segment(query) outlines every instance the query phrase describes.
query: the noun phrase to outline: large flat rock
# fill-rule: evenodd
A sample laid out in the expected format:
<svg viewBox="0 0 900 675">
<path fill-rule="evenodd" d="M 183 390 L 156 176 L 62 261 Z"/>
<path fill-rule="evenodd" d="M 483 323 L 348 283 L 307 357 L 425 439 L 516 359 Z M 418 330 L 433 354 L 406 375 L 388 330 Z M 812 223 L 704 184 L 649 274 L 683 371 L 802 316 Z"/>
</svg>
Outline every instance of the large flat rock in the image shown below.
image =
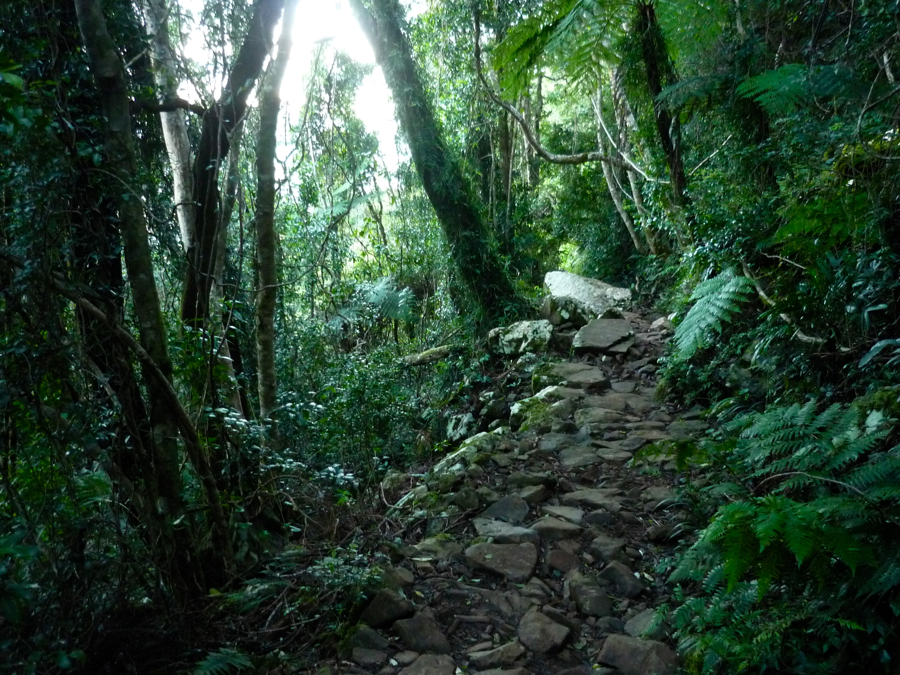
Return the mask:
<svg viewBox="0 0 900 675">
<path fill-rule="evenodd" d="M 631 293 L 629 289 L 615 287 L 601 281 L 562 271 L 553 271 L 546 274 L 544 278 L 544 284 L 550 295 L 559 298 L 566 297 L 573 298 L 592 312 L 597 317 L 612 308 L 622 308 L 631 303 Z"/>
<path fill-rule="evenodd" d="M 465 550 L 465 558 L 471 566 L 488 570 L 501 575 L 513 582 L 519 583 L 527 581 L 533 574 L 538 557 L 537 548 L 530 542 L 520 544 L 478 544 L 471 546 Z"/>
<path fill-rule="evenodd" d="M 633 330 L 629 321 L 622 319 L 597 319 L 592 321 L 578 331 L 573 339 L 573 348 L 577 351 L 592 351 L 601 352 L 611 350 L 616 344 L 626 340 L 633 336 Z"/>
</svg>

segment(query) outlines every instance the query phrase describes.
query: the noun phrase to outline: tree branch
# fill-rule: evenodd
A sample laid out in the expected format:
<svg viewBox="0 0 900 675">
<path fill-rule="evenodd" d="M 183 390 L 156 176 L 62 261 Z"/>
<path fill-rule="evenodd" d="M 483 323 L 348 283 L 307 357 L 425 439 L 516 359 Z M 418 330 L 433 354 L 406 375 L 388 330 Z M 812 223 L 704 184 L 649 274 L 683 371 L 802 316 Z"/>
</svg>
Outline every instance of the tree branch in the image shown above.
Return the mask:
<svg viewBox="0 0 900 675">
<path fill-rule="evenodd" d="M 491 87 L 484 76 L 481 66 L 480 33 L 480 21 L 476 13 L 475 22 L 475 66 L 478 77 L 489 97 L 494 103 L 508 112 L 520 126 L 527 141 L 536 154 L 546 161 L 551 163 L 565 165 L 574 165 L 592 162 L 601 162 L 626 169 L 636 170 L 646 181 L 659 182 L 649 176 L 632 162 L 626 159 L 622 160 L 596 151 L 589 151 L 580 153 L 563 155 L 550 152 L 544 148 L 536 138 L 526 119 L 515 107 L 501 98 Z"/>
</svg>

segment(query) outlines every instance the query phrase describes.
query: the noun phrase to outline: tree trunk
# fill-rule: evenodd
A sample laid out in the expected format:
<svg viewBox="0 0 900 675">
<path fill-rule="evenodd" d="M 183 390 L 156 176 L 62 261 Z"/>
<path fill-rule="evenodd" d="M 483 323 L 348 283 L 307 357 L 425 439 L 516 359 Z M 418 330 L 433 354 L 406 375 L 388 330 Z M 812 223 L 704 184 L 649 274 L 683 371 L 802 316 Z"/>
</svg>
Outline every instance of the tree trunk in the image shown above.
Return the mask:
<svg viewBox="0 0 900 675">
<path fill-rule="evenodd" d="M 151 373 L 148 364 L 144 364 L 144 378 L 150 400 L 150 415 L 158 491 L 161 503 L 175 522 L 181 515 L 181 480 L 176 438 L 178 428 L 170 407 L 172 366 L 167 349 L 167 338 L 156 287 L 147 231 L 147 224 L 141 201 L 128 189 L 120 187 L 115 190 L 117 196 L 125 260 L 132 292 L 134 306 L 140 328 L 140 345 L 158 373 Z M 79 27 L 93 73 L 102 96 L 108 163 L 120 186 L 134 185 L 137 165 L 124 65 L 108 32 L 99 0 L 76 0 Z M 231 561 L 230 542 L 221 502 L 215 486 L 204 480 L 206 495 L 213 517 L 213 549 L 215 565 L 221 566 L 223 577 Z M 203 465 L 194 465 L 203 481 L 205 472 Z M 199 556 L 192 557 L 199 563 Z"/>
<path fill-rule="evenodd" d="M 194 228 L 188 252 L 188 265 L 182 309 L 182 319 L 185 324 L 202 327 L 210 318 L 210 293 L 214 282 L 215 244 L 221 233 L 219 174 L 221 166 L 228 154 L 232 133 L 246 114 L 248 98 L 261 71 L 272 44 L 272 36 L 281 14 L 283 0 L 256 0 L 249 28 L 220 97 L 203 117 L 199 146 L 193 168 L 194 185 L 197 204 Z"/>
<path fill-rule="evenodd" d="M 476 200 L 458 162 L 447 147 L 412 56 L 411 46 L 401 27 L 403 21 L 402 10 L 397 0 L 372 0 L 372 12 L 364 6 L 362 0 L 350 0 L 372 45 L 394 99 L 401 125 L 408 140 L 414 163 L 450 246 L 451 254 L 462 279 L 478 303 L 486 321 L 496 321 L 508 313 L 524 312 L 524 302 L 515 290 L 497 253 L 492 244 L 489 231 L 482 218 Z"/>
<path fill-rule="evenodd" d="M 275 212 L 276 190 L 275 178 L 276 136 L 280 104 L 279 92 L 292 49 L 291 32 L 298 0 L 286 0 L 285 10 L 277 57 L 268 68 L 260 96 L 260 122 L 258 135 L 256 165 L 258 182 L 255 221 L 257 240 L 257 258 L 259 290 L 256 309 L 257 327 L 256 336 L 258 367 L 258 384 L 260 419 L 265 422 L 269 419 L 272 439 L 277 439 L 277 427 L 272 414 L 277 405 L 277 380 L 275 366 L 275 334 L 274 327 L 277 296 L 277 279 Z"/>
<path fill-rule="evenodd" d="M 689 200 L 686 194 L 687 183 L 680 143 L 680 125 L 677 115 L 673 115 L 666 103 L 658 99 L 663 87 L 671 85 L 677 81 L 660 27 L 658 23 L 653 3 L 642 3 L 637 4 L 637 30 L 640 41 L 648 89 L 653 104 L 658 136 L 668 166 L 672 190 L 673 205 L 680 219 L 687 224 L 689 216 L 685 211 L 689 206 Z M 684 247 L 686 241 L 678 242 Z"/>
<path fill-rule="evenodd" d="M 169 112 L 159 112 L 166 147 L 172 171 L 176 212 L 183 246 L 186 252 L 191 241 L 196 213 L 193 191 L 193 178 L 191 172 L 191 149 L 183 111 L 176 110 Z M 177 97 L 179 81 L 177 77 L 176 62 L 169 39 L 168 24 L 168 9 L 166 0 L 145 0 L 146 30 L 150 38 L 150 52 L 154 79 L 159 97 L 167 101 Z"/>
</svg>

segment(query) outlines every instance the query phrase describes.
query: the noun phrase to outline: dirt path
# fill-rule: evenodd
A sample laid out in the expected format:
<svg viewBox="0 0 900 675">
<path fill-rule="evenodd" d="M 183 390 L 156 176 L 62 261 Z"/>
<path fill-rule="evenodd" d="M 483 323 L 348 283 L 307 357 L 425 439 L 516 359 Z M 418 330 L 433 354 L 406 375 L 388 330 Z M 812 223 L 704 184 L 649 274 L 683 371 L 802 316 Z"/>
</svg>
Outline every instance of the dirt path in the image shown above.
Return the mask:
<svg viewBox="0 0 900 675">
<path fill-rule="evenodd" d="M 648 460 L 633 468 L 628 462 L 646 444 L 702 433 L 706 425 L 693 414 L 677 414 L 654 399 L 655 363 L 667 334 L 637 314 L 625 314 L 634 331 L 633 344 L 546 368 L 531 377 L 520 369 L 509 373 L 526 384 L 515 388 L 504 382 L 507 396 L 484 396 L 482 413 L 501 429 L 471 436 L 399 500 L 394 514 L 408 525 L 389 552 L 392 562 L 386 573 L 387 585 L 363 613 L 359 627 L 346 643 L 345 660 L 320 668 L 319 673 L 378 673 L 382 675 L 452 675 L 463 672 L 496 675 L 619 673 L 626 675 L 663 675 L 675 672 L 675 657 L 666 625 L 655 621 L 655 608 L 668 601 L 668 590 L 656 567 L 670 553 L 680 514 L 672 500 L 675 474 L 667 460 Z M 515 430 L 503 429 L 511 417 Z"/>
</svg>

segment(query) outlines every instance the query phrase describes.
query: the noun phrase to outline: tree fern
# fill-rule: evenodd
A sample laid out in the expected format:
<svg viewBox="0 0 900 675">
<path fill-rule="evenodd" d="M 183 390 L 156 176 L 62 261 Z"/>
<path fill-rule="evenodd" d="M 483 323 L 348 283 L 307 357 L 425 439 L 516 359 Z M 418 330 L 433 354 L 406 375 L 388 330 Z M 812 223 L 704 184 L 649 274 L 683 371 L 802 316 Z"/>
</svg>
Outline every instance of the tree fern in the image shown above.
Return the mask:
<svg viewBox="0 0 900 675">
<path fill-rule="evenodd" d="M 676 329 L 674 337 L 678 355 L 683 358 L 690 358 L 699 349 L 707 344 L 713 333 L 721 333 L 724 324 L 729 323 L 740 310 L 742 304 L 746 303 L 752 296 L 754 289 L 753 284 L 748 278 L 738 275 L 729 270 L 698 285 L 690 299 L 694 304 Z"/>
</svg>

